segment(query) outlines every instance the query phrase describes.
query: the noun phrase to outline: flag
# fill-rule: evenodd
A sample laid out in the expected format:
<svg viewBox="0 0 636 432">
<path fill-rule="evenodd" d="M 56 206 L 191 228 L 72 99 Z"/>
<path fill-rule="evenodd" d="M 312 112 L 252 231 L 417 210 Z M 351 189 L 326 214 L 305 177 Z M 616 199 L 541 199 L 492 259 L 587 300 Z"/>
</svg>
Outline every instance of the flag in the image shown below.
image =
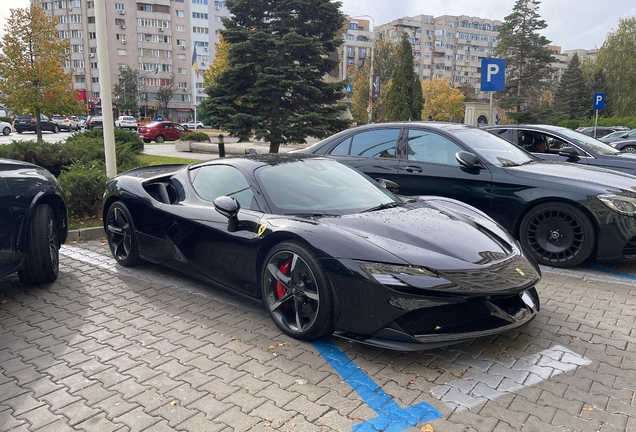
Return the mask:
<svg viewBox="0 0 636 432">
<path fill-rule="evenodd" d="M 196 49 L 196 46 L 193 47 L 192 62 L 192 66 L 195 71 L 197 79 L 199 77 L 198 62 L 198 57 Z"/>
</svg>

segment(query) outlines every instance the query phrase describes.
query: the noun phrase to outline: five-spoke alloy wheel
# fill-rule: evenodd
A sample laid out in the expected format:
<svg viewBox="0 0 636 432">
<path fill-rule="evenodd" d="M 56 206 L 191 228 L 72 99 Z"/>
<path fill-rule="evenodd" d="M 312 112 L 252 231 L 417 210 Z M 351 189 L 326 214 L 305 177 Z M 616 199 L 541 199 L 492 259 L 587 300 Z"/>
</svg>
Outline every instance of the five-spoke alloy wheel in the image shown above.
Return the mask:
<svg viewBox="0 0 636 432">
<path fill-rule="evenodd" d="M 588 217 L 579 209 L 569 204 L 552 202 L 538 205 L 530 210 L 522 220 L 520 228 L 520 242 L 532 254 L 539 264 L 556 267 L 570 267 L 578 265 L 587 259 L 594 250 L 595 242 L 595 235 L 594 228 Z"/>
<path fill-rule="evenodd" d="M 303 245 L 295 242 L 290 241 L 277 244 L 267 255 L 264 262 L 261 283 L 263 301 L 276 325 L 285 333 L 294 338 L 302 340 L 309 340 L 319 338 L 332 333 L 334 324 L 333 309 L 333 297 L 329 283 L 323 268 L 314 254 Z"/>
<path fill-rule="evenodd" d="M 58 275 L 59 269 L 59 243 L 57 226 L 53 211 L 48 204 L 38 204 L 31 219 L 28 233 L 27 248 L 24 266 L 18 273 L 20 280 L 26 285 L 49 283 L 55 281 Z"/>
<path fill-rule="evenodd" d="M 111 205 L 108 211 L 106 228 L 108 243 L 112 253 L 117 262 L 125 266 L 131 266 L 136 264 L 140 261 L 135 228 L 130 211 L 124 203 L 117 201 Z"/>
</svg>

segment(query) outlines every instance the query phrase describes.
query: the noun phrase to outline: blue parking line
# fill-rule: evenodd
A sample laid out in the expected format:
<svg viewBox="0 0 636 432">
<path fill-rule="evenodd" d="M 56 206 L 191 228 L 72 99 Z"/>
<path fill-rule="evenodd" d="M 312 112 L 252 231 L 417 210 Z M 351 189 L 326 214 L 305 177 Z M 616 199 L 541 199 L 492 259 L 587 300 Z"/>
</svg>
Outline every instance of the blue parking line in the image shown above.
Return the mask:
<svg viewBox="0 0 636 432">
<path fill-rule="evenodd" d="M 345 354 L 334 344 L 327 340 L 312 343 L 314 347 L 336 372 L 356 391 L 363 401 L 379 416 L 368 421 L 356 424 L 351 429 L 357 432 L 375 432 L 379 431 L 398 432 L 442 417 L 441 413 L 429 404 L 422 402 L 404 409 L 396 402 Z"/>
<path fill-rule="evenodd" d="M 636 276 L 634 275 L 629 274 L 615 271 L 599 267 L 588 266 L 584 267 L 591 270 L 597 271 L 608 274 L 614 276 L 621 277 L 632 280 L 636 280 Z"/>
</svg>

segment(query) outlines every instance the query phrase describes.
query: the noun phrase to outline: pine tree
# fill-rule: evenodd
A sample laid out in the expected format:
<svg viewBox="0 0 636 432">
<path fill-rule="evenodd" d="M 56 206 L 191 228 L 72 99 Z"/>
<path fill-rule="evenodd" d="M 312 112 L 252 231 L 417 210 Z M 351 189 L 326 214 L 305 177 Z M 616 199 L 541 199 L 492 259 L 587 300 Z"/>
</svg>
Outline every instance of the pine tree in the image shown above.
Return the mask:
<svg viewBox="0 0 636 432">
<path fill-rule="evenodd" d="M 221 33 L 224 41 L 228 43 L 227 65 L 206 89 L 208 96 L 200 105 L 202 115 L 212 116 L 221 127 L 234 135 L 246 139 L 254 129 L 256 138 L 270 142 L 270 153 L 277 153 L 280 145 L 287 143 L 304 143 L 307 136 L 324 137 L 348 127 L 349 121 L 340 117 L 347 107 L 337 103 L 343 96 L 344 82 L 329 83 L 322 78 L 336 67 L 338 61 L 329 56 L 344 42 L 340 34 L 346 20 L 337 3 L 326 0 L 227 0 L 230 17 L 223 19 L 225 28 Z"/>
<path fill-rule="evenodd" d="M 595 115 L 595 110 L 592 109 L 593 94 L 599 92 L 607 94 L 608 88 L 605 70 L 601 66 L 596 66 L 592 75 L 587 85 L 588 91 L 588 107 L 590 107 L 589 115 L 591 116 Z M 613 114 L 612 105 L 612 101 L 606 99 L 603 114 L 607 117 L 611 117 Z"/>
<path fill-rule="evenodd" d="M 506 58 L 506 87 L 504 91 L 497 93 L 498 103 L 501 108 L 512 111 L 507 114 L 517 121 L 531 122 L 540 103 L 544 90 L 549 87 L 549 79 L 552 72 L 551 63 L 555 61 L 551 52 L 546 46 L 551 42 L 538 32 L 548 27 L 545 21 L 541 19 L 538 12 L 540 1 L 536 0 L 517 0 L 510 15 L 506 16 L 499 32 L 500 41 L 497 46 L 495 56 Z M 524 114 L 524 110 L 529 111 Z"/>
<path fill-rule="evenodd" d="M 421 113 L 423 100 L 421 84 L 415 74 L 412 47 L 407 34 L 403 33 L 396 59 L 397 63 L 393 71 L 391 79 L 391 84 L 387 95 L 386 110 L 386 117 L 387 121 L 403 121 L 417 119 L 421 119 Z"/>
<path fill-rule="evenodd" d="M 576 120 L 586 116 L 589 111 L 590 99 L 584 76 L 580 68 L 579 56 L 575 53 L 563 74 L 555 94 L 555 103 L 557 110 L 565 113 L 570 120 Z"/>
</svg>

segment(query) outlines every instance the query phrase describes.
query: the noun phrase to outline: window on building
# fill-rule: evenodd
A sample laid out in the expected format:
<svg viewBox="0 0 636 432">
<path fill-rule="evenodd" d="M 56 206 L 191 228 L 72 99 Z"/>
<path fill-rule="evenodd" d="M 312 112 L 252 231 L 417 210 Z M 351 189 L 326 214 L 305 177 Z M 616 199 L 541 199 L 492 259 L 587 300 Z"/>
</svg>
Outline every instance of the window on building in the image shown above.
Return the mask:
<svg viewBox="0 0 636 432">
<path fill-rule="evenodd" d="M 64 39 L 68 38 L 68 31 L 66 30 L 62 30 L 58 31 L 58 38 L 60 39 Z"/>
<path fill-rule="evenodd" d="M 83 75 L 78 75 L 74 76 L 75 83 L 85 83 L 85 76 Z"/>
<path fill-rule="evenodd" d="M 187 88 L 187 82 L 179 82 L 178 84 L 178 88 Z"/>
<path fill-rule="evenodd" d="M 186 74 L 186 69 L 184 68 L 178 68 L 178 74 Z"/>
<path fill-rule="evenodd" d="M 84 68 L 84 60 L 72 60 L 73 68 L 79 69 L 77 68 Z"/>
<path fill-rule="evenodd" d="M 86 4 L 88 9 L 93 9 L 94 7 L 94 1 L 87 1 Z"/>
<path fill-rule="evenodd" d="M 72 45 L 71 47 L 71 51 L 74 53 L 82 53 L 83 51 L 83 45 L 79 44 L 77 45 Z"/>
<path fill-rule="evenodd" d="M 115 3 L 114 5 L 114 9 L 117 10 L 119 10 L 124 11 L 125 9 L 124 4 L 119 3 Z"/>
<path fill-rule="evenodd" d="M 99 83 L 99 77 L 92 77 L 91 80 L 92 83 Z"/>
<path fill-rule="evenodd" d="M 82 15 L 80 14 L 72 14 L 74 15 L 70 15 L 70 23 L 81 23 L 82 21 Z"/>
<path fill-rule="evenodd" d="M 96 62 L 91 62 L 90 65 L 91 69 L 98 69 L 98 63 Z"/>
<path fill-rule="evenodd" d="M 207 20 L 208 18 L 208 14 L 206 13 L 196 12 L 192 12 L 192 18 L 200 19 L 204 19 Z"/>
<path fill-rule="evenodd" d="M 177 54 L 177 59 L 180 60 L 186 60 L 186 55 L 184 54 Z"/>
<path fill-rule="evenodd" d="M 96 32 L 89 32 L 88 34 L 88 38 L 91 39 L 96 39 Z"/>
<path fill-rule="evenodd" d="M 55 1 L 54 4 L 54 8 L 57 9 L 66 9 L 66 1 Z"/>
<path fill-rule="evenodd" d="M 192 3 L 195 4 L 201 4 L 208 5 L 208 0 L 192 0 Z"/>
<path fill-rule="evenodd" d="M 226 1 L 215 1 L 215 3 L 214 4 L 216 9 L 226 8 L 224 7 L 226 7 L 225 2 Z"/>
<path fill-rule="evenodd" d="M 41 7 L 45 10 L 52 10 L 53 7 L 52 2 L 43 2 L 45 3 L 41 3 Z"/>
<path fill-rule="evenodd" d="M 176 25 L 175 28 L 177 32 L 185 32 L 185 26 L 183 25 Z"/>
<path fill-rule="evenodd" d="M 91 23 L 95 23 L 95 17 L 93 16 L 88 16 L 87 18 L 87 22 L 90 24 Z"/>
<path fill-rule="evenodd" d="M 122 56 L 126 56 L 127 54 L 127 50 L 125 49 L 117 49 L 117 55 Z"/>
<path fill-rule="evenodd" d="M 223 17 L 216 15 L 215 16 L 215 22 L 222 22 L 221 18 Z"/>
<path fill-rule="evenodd" d="M 354 22 L 351 22 L 349 25 L 349 29 L 353 30 L 357 30 L 358 28 L 358 24 Z"/>
<path fill-rule="evenodd" d="M 176 10 L 176 16 L 179 17 L 185 17 L 185 13 L 184 10 Z"/>
<path fill-rule="evenodd" d="M 56 18 L 58 18 L 58 21 L 60 24 L 64 24 L 68 23 L 68 17 L 65 15 L 60 15 Z"/>
<path fill-rule="evenodd" d="M 82 30 L 71 30 L 71 38 L 82 38 Z"/>
</svg>

